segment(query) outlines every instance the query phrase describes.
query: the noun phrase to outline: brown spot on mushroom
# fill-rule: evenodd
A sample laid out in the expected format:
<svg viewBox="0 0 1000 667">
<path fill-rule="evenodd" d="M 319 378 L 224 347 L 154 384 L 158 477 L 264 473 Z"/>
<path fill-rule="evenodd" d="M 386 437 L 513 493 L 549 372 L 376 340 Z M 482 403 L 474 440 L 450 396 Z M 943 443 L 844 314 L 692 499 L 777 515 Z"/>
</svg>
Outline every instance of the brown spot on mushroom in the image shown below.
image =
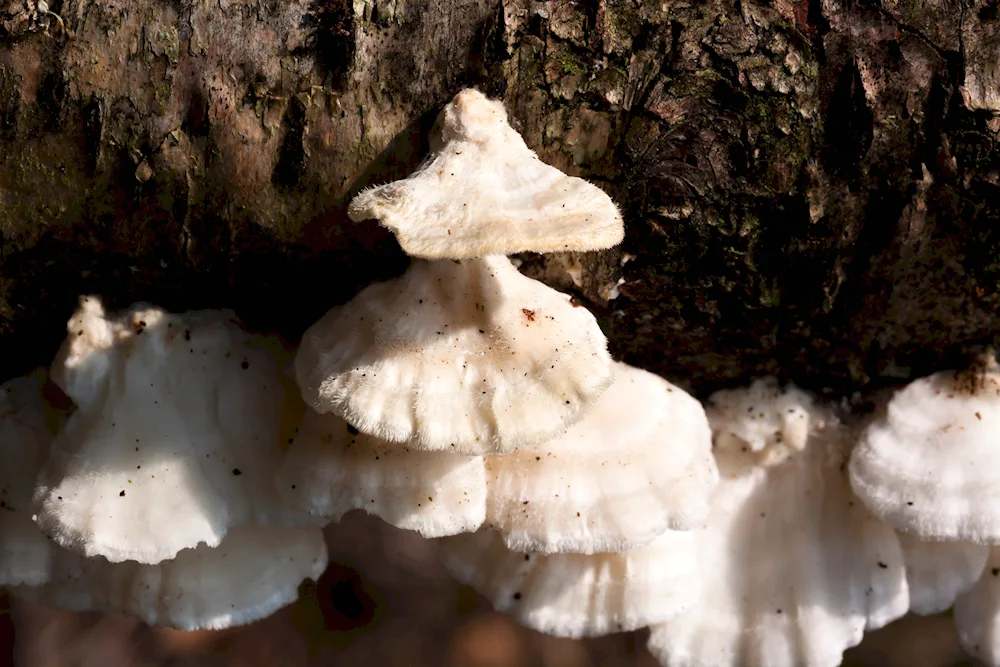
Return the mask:
<svg viewBox="0 0 1000 667">
<path fill-rule="evenodd" d="M 119 494 L 120 497 L 124 497 L 126 495 L 125 490 L 121 490 Z"/>
<path fill-rule="evenodd" d="M 231 471 L 234 476 L 238 476 L 242 474 L 241 470 L 239 468 L 235 468 Z"/>
<path fill-rule="evenodd" d="M 526 308 L 522 308 L 521 311 L 525 318 L 529 322 L 534 322 L 536 317 L 536 312 L 532 310 Z"/>
</svg>

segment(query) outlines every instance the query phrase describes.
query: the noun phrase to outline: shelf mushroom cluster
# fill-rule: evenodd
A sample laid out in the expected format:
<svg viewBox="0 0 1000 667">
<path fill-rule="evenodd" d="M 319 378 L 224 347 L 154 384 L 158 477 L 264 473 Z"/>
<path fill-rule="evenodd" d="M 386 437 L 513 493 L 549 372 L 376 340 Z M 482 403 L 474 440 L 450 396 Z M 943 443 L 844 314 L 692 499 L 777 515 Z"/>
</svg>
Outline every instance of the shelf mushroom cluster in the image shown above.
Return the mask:
<svg viewBox="0 0 1000 667">
<path fill-rule="evenodd" d="M 988 664 L 1000 665 L 1000 504 L 992 494 L 1000 479 L 988 455 L 1000 423 L 1000 368 L 992 366 L 916 380 L 864 420 L 771 377 L 712 395 L 706 407 L 657 375 L 612 360 L 595 316 L 567 296 L 519 273 L 506 255 L 606 249 L 620 243 L 625 231 L 618 208 L 600 188 L 542 163 L 509 124 L 502 105 L 468 89 L 444 108 L 432 139 L 432 154 L 413 176 L 359 193 L 348 210 L 355 221 L 374 218 L 394 232 L 413 262 L 404 276 L 368 288 L 309 328 L 294 359 L 276 339 L 247 333 L 229 312 L 169 313 L 144 303 L 111 315 L 94 296 L 82 299 L 51 369 L 5 383 L 0 398 L 0 584 L 26 597 L 76 609 L 109 609 L 180 629 L 217 628 L 253 621 L 294 600 L 301 580 L 318 577 L 327 562 L 321 525 L 358 509 L 437 541 L 448 570 L 530 628 L 576 638 L 650 627 L 649 648 L 665 667 L 834 667 L 863 634 L 909 613 L 932 614 L 952 607 L 965 650 Z"/>
<path fill-rule="evenodd" d="M 227 627 L 264 617 L 296 599 L 303 578 L 320 576 L 328 557 L 320 522 L 281 502 L 273 477 L 301 404 L 280 375 L 274 343 L 246 334 L 227 312 L 194 312 L 176 316 L 142 303 L 121 314 L 108 316 L 97 298 L 85 297 L 68 325 L 68 336 L 51 367 L 47 385 L 44 371 L 6 383 L 0 402 L 0 583 L 29 598 L 78 609 L 107 609 L 131 614 L 149 623 L 187 629 Z"/>
<path fill-rule="evenodd" d="M 355 219 L 375 218 L 392 230 L 415 261 L 403 277 L 365 289 L 352 302 L 333 310 L 307 331 L 295 362 L 296 378 L 311 409 L 279 475 L 285 498 L 302 508 L 332 519 L 358 508 L 431 538 L 441 538 L 449 569 L 532 627 L 572 637 L 641 627 L 679 612 L 693 596 L 683 582 L 696 568 L 691 528 L 702 525 L 707 514 L 706 496 L 717 480 L 708 422 L 698 401 L 648 372 L 611 360 L 606 339 L 592 314 L 565 295 L 520 274 L 505 255 L 528 251 L 597 250 L 619 244 L 625 231 L 619 209 L 600 188 L 542 163 L 510 126 L 503 106 L 470 89 L 459 94 L 442 112 L 431 157 L 411 177 L 360 193 L 348 210 Z"/>
</svg>

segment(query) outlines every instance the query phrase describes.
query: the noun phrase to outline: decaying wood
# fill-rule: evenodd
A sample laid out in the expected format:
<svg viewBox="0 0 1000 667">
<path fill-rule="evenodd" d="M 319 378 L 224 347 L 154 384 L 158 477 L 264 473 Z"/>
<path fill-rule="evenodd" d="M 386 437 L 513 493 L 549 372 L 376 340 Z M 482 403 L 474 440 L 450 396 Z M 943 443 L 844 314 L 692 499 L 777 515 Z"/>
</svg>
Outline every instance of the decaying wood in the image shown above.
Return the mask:
<svg viewBox="0 0 1000 667">
<path fill-rule="evenodd" d="M 66 0 L 39 7 L 35 0 L 13 0 L 0 14 L 5 45 L 0 54 L 0 223 L 3 233 L 0 309 L 6 377 L 52 357 L 78 293 L 96 291 L 118 306 L 142 298 L 173 308 L 233 306 L 249 323 L 296 338 L 315 317 L 374 279 L 398 274 L 406 263 L 392 239 L 372 223 L 351 224 L 344 213 L 347 198 L 363 186 L 402 177 L 420 161 L 437 111 L 459 88 L 472 85 L 504 100 L 519 131 L 545 161 L 603 185 L 626 209 L 627 241 L 616 251 L 579 257 L 524 258 L 524 270 L 575 292 L 599 313 L 617 356 L 708 389 L 768 372 L 843 394 L 953 365 L 996 338 L 1000 261 L 1000 159 L 996 151 L 1000 108 L 1000 8 L 994 0 L 759 0 L 609 0 L 532 2 L 528 0 Z"/>
</svg>

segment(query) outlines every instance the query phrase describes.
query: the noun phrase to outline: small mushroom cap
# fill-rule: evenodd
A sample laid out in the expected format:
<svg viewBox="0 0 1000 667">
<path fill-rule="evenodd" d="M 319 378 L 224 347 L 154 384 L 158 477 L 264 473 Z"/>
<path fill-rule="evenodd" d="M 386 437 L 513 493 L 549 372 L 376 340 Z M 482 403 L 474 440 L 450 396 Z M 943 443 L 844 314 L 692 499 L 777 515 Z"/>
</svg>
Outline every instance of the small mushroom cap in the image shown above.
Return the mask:
<svg viewBox="0 0 1000 667">
<path fill-rule="evenodd" d="M 48 450 L 53 435 L 47 427 L 47 406 L 42 395 L 44 372 L 27 377 L 18 378 L 0 385 L 0 586 L 25 584 L 31 586 L 46 583 L 54 577 L 54 570 L 66 567 L 56 562 L 58 548 L 40 532 L 32 519 L 32 497 L 36 478 Z"/>
<path fill-rule="evenodd" d="M 523 252 L 587 251 L 612 247 L 623 241 L 624 224 L 617 206 L 602 189 L 580 178 L 572 177 L 540 161 L 508 123 L 504 106 L 474 90 L 463 90 L 445 108 L 438 121 L 442 136 L 428 161 L 408 178 L 364 191 L 353 199 L 347 212 L 356 221 L 375 217 L 395 234 L 407 255 L 431 259 L 457 259 Z"/>
<path fill-rule="evenodd" d="M 977 376 L 943 372 L 912 382 L 894 395 L 888 404 L 884 415 L 872 422 L 863 434 L 849 462 L 853 489 L 875 514 L 900 529 L 928 540 L 970 541 L 980 543 L 1000 542 L 1000 470 L 996 463 L 996 444 L 1000 423 L 1000 374 L 991 372 Z"/>
<path fill-rule="evenodd" d="M 120 316 L 108 317 L 88 298 L 71 321 L 69 336 L 53 368 L 53 377 L 79 407 L 53 442 L 50 457 L 40 473 L 34 495 L 38 525 L 60 545 L 114 562 L 130 560 L 154 564 L 202 542 L 214 547 L 231 526 L 249 522 L 280 523 L 305 520 L 280 504 L 273 480 L 282 452 L 279 442 L 284 394 L 276 362 L 265 348 L 230 321 L 230 314 L 207 311 L 174 316 L 154 307 L 138 306 Z"/>
<path fill-rule="evenodd" d="M 894 530 L 872 517 L 853 496 L 842 468 L 849 440 L 829 415 L 826 428 L 811 435 L 800 451 L 787 452 L 780 463 L 758 456 L 768 448 L 715 448 L 722 481 L 716 488 L 706 529 L 697 532 L 699 571 L 703 594 L 691 610 L 652 628 L 648 647 L 665 667 L 836 667 L 845 649 L 860 642 L 865 630 L 879 627 L 905 614 L 909 604 L 902 551 Z"/>
<path fill-rule="evenodd" d="M 994 667 L 1000 667 L 1000 548 L 992 547 L 983 574 L 977 583 L 968 591 L 957 598 L 954 608 L 954 618 L 962 647 L 971 656 L 985 664 Z"/>
<path fill-rule="evenodd" d="M 569 297 L 520 274 L 504 256 L 491 256 L 480 260 L 415 262 L 403 277 L 368 287 L 346 305 L 332 310 L 306 332 L 294 364 L 303 399 L 319 413 L 334 412 L 363 432 L 416 449 L 439 450 L 472 455 L 503 452 L 545 441 L 563 432 L 589 408 L 613 380 L 613 368 L 605 338 L 591 312 L 571 305 Z"/>
<path fill-rule="evenodd" d="M 393 526 L 417 531 L 425 537 L 438 537 L 476 530 L 484 521 L 486 504 L 485 472 L 482 458 L 448 453 L 413 450 L 359 432 L 341 418 L 331 414 L 320 415 L 310 410 L 278 474 L 279 490 L 289 503 L 306 511 L 337 521 L 348 511 L 361 510 L 377 516 Z"/>
<path fill-rule="evenodd" d="M 900 533 L 899 538 L 904 553 L 911 611 L 923 615 L 936 614 L 952 607 L 958 595 L 970 589 L 979 579 L 983 572 L 989 552 L 989 547 L 967 542 L 925 542 L 911 535 Z"/>
<path fill-rule="evenodd" d="M 538 555 L 508 550 L 498 533 L 482 530 L 476 533 L 445 538 L 440 542 L 444 565 L 456 579 L 483 594 L 498 611 L 507 612 L 526 627 L 557 636 L 574 637 L 595 636 L 637 629 L 669 618 L 685 610 L 698 597 L 698 577 L 694 576 L 699 567 L 695 554 L 693 533 L 667 531 L 646 547 L 622 553 Z"/>
<path fill-rule="evenodd" d="M 711 432 L 701 403 L 653 373 L 616 362 L 614 383 L 597 401 L 591 411 L 564 434 L 548 442 L 486 459 L 488 493 L 487 526 L 502 533 L 508 548 L 514 551 L 591 553 L 620 551 L 642 547 L 667 530 L 687 529 L 702 524 L 707 515 L 709 495 L 719 476 L 712 455 Z"/>
</svg>

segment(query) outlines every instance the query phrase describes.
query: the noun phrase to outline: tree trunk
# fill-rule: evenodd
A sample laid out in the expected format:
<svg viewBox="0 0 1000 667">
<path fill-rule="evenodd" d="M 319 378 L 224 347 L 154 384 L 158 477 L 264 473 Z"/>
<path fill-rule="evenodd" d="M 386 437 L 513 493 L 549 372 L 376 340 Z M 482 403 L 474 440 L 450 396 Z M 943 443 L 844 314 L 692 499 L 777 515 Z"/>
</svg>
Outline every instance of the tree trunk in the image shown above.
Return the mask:
<svg viewBox="0 0 1000 667">
<path fill-rule="evenodd" d="M 146 299 L 170 308 L 233 307 L 252 326 L 276 330 L 294 340 L 308 324 L 372 280 L 399 274 L 406 262 L 391 237 L 373 223 L 348 222 L 345 202 L 362 187 L 402 177 L 420 162 L 437 111 L 462 87 L 475 86 L 504 100 L 516 127 L 544 161 L 604 186 L 625 210 L 627 240 L 615 251 L 568 257 L 525 257 L 523 269 L 587 300 L 601 319 L 617 357 L 692 383 L 700 391 L 769 372 L 836 395 L 882 385 L 953 365 L 996 338 L 1000 247 L 1000 119 L 1000 8 L 995 0 L 652 0 L 449 0 L 53 0 L 11 0 L 0 15 L 5 44 L 0 55 L 0 221 L 3 231 L 0 319 L 6 377 L 51 360 L 78 293 L 100 293 L 115 307 Z"/>
</svg>

